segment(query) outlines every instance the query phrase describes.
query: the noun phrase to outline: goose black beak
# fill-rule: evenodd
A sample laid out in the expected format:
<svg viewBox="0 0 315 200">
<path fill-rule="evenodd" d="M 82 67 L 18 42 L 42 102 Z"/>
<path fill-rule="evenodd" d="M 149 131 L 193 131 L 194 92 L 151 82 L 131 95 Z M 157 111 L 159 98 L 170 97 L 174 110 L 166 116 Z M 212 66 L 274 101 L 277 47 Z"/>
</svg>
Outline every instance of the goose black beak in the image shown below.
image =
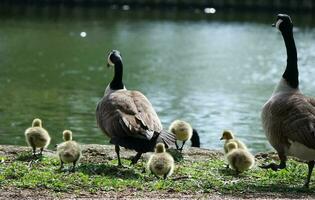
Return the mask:
<svg viewBox="0 0 315 200">
<path fill-rule="evenodd" d="M 225 138 L 221 137 L 220 140 L 223 140 Z"/>
<path fill-rule="evenodd" d="M 270 26 L 275 27 L 277 25 L 274 23 Z"/>
</svg>

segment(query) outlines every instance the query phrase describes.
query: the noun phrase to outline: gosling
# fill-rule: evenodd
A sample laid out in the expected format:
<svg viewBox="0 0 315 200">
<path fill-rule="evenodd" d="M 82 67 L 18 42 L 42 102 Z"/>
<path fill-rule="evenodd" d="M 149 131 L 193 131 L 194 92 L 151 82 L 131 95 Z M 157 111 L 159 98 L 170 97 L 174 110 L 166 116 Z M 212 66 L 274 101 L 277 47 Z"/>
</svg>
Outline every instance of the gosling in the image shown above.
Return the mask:
<svg viewBox="0 0 315 200">
<path fill-rule="evenodd" d="M 82 154 L 81 151 L 81 149 L 78 143 L 72 140 L 72 132 L 69 130 L 64 130 L 63 132 L 63 136 L 64 142 L 58 145 L 57 148 L 57 153 L 60 159 L 60 170 L 64 169 L 63 168 L 64 163 L 73 163 L 73 167 L 71 171 L 74 172 L 75 172 L 75 168 L 76 164 L 79 160 Z"/>
<path fill-rule="evenodd" d="M 26 129 L 25 131 L 25 135 L 26 141 L 28 144 L 28 145 L 32 147 L 33 151 L 33 156 L 36 156 L 36 148 L 40 148 L 40 152 L 39 155 L 42 155 L 43 149 L 47 147 L 50 143 L 51 139 L 48 132 L 42 127 L 42 123 L 41 119 L 35 118 L 32 123 L 32 127 Z"/>
<path fill-rule="evenodd" d="M 176 138 L 176 140 L 179 140 L 182 141 L 182 145 L 180 149 L 177 143 L 177 141 L 175 141 L 176 148 L 181 151 L 182 151 L 184 145 L 186 141 L 191 139 L 193 134 L 193 130 L 190 124 L 184 121 L 180 120 L 176 120 L 172 122 L 169 128 L 169 131 L 175 134 Z"/>
<path fill-rule="evenodd" d="M 155 150 L 155 154 L 154 152 L 149 159 L 147 164 L 147 168 L 158 178 L 161 176 L 165 179 L 170 176 L 173 172 L 174 168 L 174 160 L 173 158 L 170 154 L 166 152 L 165 147 L 163 143 L 158 143 L 156 146 Z"/>
<path fill-rule="evenodd" d="M 249 169 L 254 165 L 255 161 L 253 156 L 249 151 L 242 149 L 238 148 L 238 144 L 235 142 L 229 142 L 227 146 L 228 150 L 228 153 L 226 154 L 226 158 L 229 164 L 230 168 L 236 170 L 237 175 L 238 174 L 245 171 Z"/>
<path fill-rule="evenodd" d="M 227 153 L 228 153 L 228 149 L 227 145 L 231 142 L 235 142 L 236 143 L 238 148 L 242 149 L 247 150 L 247 148 L 245 144 L 239 140 L 235 138 L 232 132 L 228 130 L 224 130 L 226 131 L 223 131 L 222 136 L 220 139 L 221 140 L 225 140 L 224 148 L 224 152 Z"/>
</svg>

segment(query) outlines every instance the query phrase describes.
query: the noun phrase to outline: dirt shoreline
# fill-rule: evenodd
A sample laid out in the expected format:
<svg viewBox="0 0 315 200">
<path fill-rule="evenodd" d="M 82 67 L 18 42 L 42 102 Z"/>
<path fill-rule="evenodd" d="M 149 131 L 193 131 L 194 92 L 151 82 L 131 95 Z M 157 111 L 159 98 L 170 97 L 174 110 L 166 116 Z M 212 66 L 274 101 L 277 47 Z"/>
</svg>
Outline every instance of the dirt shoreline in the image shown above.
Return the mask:
<svg viewBox="0 0 315 200">
<path fill-rule="evenodd" d="M 270 192 L 262 193 L 243 193 L 235 194 L 234 196 L 222 194 L 218 192 L 208 193 L 203 193 L 185 192 L 177 193 L 173 191 L 149 191 L 151 192 L 137 190 L 132 188 L 120 191 L 98 191 L 95 193 L 91 193 L 84 191 L 75 192 L 71 193 L 57 192 L 43 188 L 29 189 L 25 189 L 14 187 L 7 187 L 0 185 L 0 199 L 78 199 L 244 199 L 242 198 L 251 199 L 313 199 L 315 196 L 311 196 L 306 194 L 290 194 Z M 81 162 L 93 162 L 102 163 L 108 160 L 116 159 L 116 155 L 113 146 L 109 145 L 102 145 L 91 144 L 87 145 L 82 145 L 84 155 Z M 223 152 L 216 150 L 211 150 L 199 148 L 190 148 L 183 151 L 184 160 L 196 161 L 212 159 L 223 159 Z M 6 162 L 14 161 L 19 153 L 23 152 L 30 151 L 30 148 L 25 146 L 0 145 L 0 156 L 6 156 Z M 256 155 L 256 159 L 260 160 L 269 157 L 276 157 L 276 154 L 272 153 L 263 153 Z M 123 158 L 129 158 L 135 154 L 135 151 L 126 150 L 122 150 L 121 154 Z M 47 150 L 43 153 L 47 156 L 56 156 L 54 150 Z M 142 159 L 148 158 L 149 152 L 142 157 Z"/>
</svg>

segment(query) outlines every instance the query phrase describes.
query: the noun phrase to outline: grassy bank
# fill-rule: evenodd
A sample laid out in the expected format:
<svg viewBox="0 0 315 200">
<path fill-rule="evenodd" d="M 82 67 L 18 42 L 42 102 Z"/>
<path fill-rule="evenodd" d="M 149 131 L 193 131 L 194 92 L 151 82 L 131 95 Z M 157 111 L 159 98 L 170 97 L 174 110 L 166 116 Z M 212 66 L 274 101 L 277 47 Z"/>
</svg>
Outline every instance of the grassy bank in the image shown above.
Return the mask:
<svg viewBox="0 0 315 200">
<path fill-rule="evenodd" d="M 16 192 L 32 190 L 45 192 L 49 195 L 62 197 L 67 194 L 71 193 L 79 197 L 83 195 L 88 196 L 90 195 L 124 193 L 146 197 L 151 194 L 157 195 L 162 194 L 171 196 L 174 194 L 189 194 L 194 196 L 223 195 L 241 197 L 254 197 L 263 195 L 269 197 L 302 197 L 313 196 L 315 183 L 311 182 L 310 189 L 302 189 L 308 166 L 292 160 L 288 161 L 288 169 L 276 172 L 269 170 L 263 170 L 256 166 L 261 163 L 273 160 L 274 154 L 260 156 L 256 157 L 257 164 L 253 169 L 240 175 L 236 175 L 232 170 L 225 168 L 225 163 L 221 153 L 204 150 L 193 149 L 186 151 L 183 159 L 176 163 L 176 167 L 173 176 L 166 180 L 159 180 L 147 172 L 143 173 L 146 155 L 136 166 L 129 166 L 130 161 L 126 159 L 134 152 L 125 151 L 124 156 L 123 163 L 125 167 L 118 168 L 112 147 L 107 147 L 98 146 L 98 149 L 91 146 L 84 148 L 84 156 L 75 173 L 69 173 L 67 167 L 62 171 L 58 171 L 59 165 L 59 161 L 53 151 L 45 152 L 44 156 L 31 163 L 31 154 L 28 148 L 21 148 L 13 147 L 19 151 L 5 151 L 6 146 L 0 146 L 0 150 L 2 149 L 0 169 L 0 185 L 2 191 L 9 191 Z"/>
</svg>

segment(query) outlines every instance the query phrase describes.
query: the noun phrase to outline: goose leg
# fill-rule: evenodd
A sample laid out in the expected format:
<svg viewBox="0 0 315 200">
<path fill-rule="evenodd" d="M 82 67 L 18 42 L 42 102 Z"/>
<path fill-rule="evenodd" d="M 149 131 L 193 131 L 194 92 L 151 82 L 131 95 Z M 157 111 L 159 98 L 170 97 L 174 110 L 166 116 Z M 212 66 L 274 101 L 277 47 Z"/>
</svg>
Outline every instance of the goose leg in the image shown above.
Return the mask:
<svg viewBox="0 0 315 200">
<path fill-rule="evenodd" d="M 120 149 L 119 145 L 115 145 L 115 151 L 117 155 L 118 161 L 118 166 L 122 166 L 122 164 L 120 158 L 120 154 L 119 153 Z"/>
<path fill-rule="evenodd" d="M 286 168 L 286 160 L 287 160 L 286 156 L 285 156 L 282 154 L 278 154 L 280 159 L 280 164 L 278 165 L 274 163 L 272 163 L 265 165 L 260 166 L 260 168 L 266 169 L 270 169 L 269 168 L 273 170 L 273 171 L 277 171 L 277 170 Z"/>
<path fill-rule="evenodd" d="M 59 170 L 61 171 L 63 168 L 63 161 L 61 159 L 60 163 L 60 167 Z"/>
<path fill-rule="evenodd" d="M 137 162 L 141 157 L 142 153 L 141 152 L 137 152 L 137 154 L 133 157 L 131 161 L 131 165 L 133 165 L 137 163 Z"/>
<path fill-rule="evenodd" d="M 177 150 L 179 150 L 179 147 L 176 140 L 175 141 L 175 145 Z"/>
<path fill-rule="evenodd" d="M 75 172 L 76 160 L 75 162 L 74 160 L 73 165 L 71 172 Z"/>
<path fill-rule="evenodd" d="M 308 175 L 304 185 L 305 188 L 308 188 L 309 187 L 309 183 L 311 178 L 312 172 L 314 167 L 315 161 L 309 161 L 308 164 Z"/>
<path fill-rule="evenodd" d="M 36 157 L 36 147 L 33 147 L 33 156 Z"/>
<path fill-rule="evenodd" d="M 166 172 L 163 176 L 164 180 L 166 179 L 169 174 L 171 170 L 171 168 L 170 168 L 167 173 Z"/>
<path fill-rule="evenodd" d="M 43 151 L 43 146 L 41 149 L 40 147 L 40 151 L 39 155 L 41 156 Z"/>
<path fill-rule="evenodd" d="M 181 152 L 183 149 L 183 147 L 186 141 L 183 141 L 182 145 L 180 149 Z"/>
<path fill-rule="evenodd" d="M 158 179 L 160 179 L 160 177 L 154 173 L 154 176 Z"/>
<path fill-rule="evenodd" d="M 167 178 L 167 174 L 163 174 L 165 175 L 163 176 L 164 180 Z"/>
</svg>

